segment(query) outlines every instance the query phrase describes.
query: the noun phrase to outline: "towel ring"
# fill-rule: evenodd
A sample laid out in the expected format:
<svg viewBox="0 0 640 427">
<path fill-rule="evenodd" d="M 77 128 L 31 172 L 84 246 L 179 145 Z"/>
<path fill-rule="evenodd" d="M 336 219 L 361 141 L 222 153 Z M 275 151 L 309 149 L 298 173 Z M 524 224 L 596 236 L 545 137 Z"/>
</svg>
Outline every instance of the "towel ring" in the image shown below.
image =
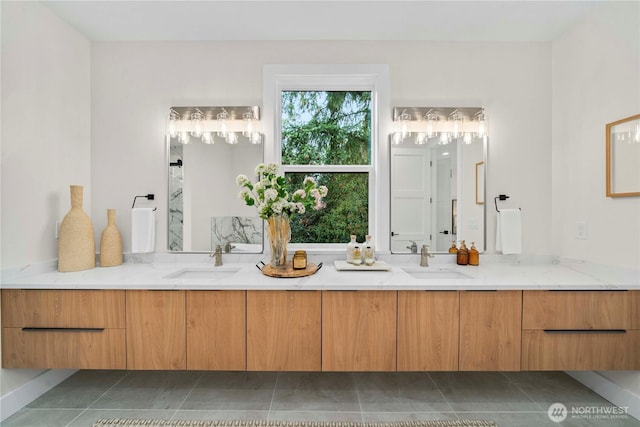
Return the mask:
<svg viewBox="0 0 640 427">
<path fill-rule="evenodd" d="M 502 194 L 494 198 L 494 201 L 496 212 L 500 212 L 497 206 L 497 202 L 498 200 L 502 201 L 507 200 L 510 196 Z M 521 211 L 521 208 L 517 208 L 520 209 Z"/>
</svg>

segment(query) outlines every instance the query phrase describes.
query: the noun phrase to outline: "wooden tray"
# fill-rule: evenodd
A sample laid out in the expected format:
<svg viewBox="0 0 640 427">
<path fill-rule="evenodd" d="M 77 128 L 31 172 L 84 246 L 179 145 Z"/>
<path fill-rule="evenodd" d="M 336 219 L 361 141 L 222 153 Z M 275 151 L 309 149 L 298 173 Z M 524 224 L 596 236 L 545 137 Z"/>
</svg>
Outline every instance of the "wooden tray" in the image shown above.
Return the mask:
<svg viewBox="0 0 640 427">
<path fill-rule="evenodd" d="M 285 268 L 275 268 L 268 264 L 263 263 L 265 262 L 261 262 L 255 265 L 261 270 L 264 275 L 272 277 L 285 278 L 291 278 L 309 276 L 317 272 L 322 266 L 322 261 L 318 264 L 308 263 L 306 269 L 293 269 L 291 261 L 287 263 Z"/>
</svg>

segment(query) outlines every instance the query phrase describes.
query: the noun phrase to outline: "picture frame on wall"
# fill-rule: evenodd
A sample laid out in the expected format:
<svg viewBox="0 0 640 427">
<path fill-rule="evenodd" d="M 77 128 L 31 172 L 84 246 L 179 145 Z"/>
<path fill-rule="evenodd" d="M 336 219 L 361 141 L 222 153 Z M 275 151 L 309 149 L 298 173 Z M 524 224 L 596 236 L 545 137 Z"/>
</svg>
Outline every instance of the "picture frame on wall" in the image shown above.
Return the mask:
<svg viewBox="0 0 640 427">
<path fill-rule="evenodd" d="M 619 197 L 640 196 L 640 114 L 638 114 L 606 124 L 606 197 Z"/>
</svg>

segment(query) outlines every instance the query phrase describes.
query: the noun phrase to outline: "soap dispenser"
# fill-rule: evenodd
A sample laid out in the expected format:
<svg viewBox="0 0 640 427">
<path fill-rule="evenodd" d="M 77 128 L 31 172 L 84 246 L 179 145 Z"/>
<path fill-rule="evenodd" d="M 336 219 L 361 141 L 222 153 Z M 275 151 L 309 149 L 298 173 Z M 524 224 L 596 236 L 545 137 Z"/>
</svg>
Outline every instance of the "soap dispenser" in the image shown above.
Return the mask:
<svg viewBox="0 0 640 427">
<path fill-rule="evenodd" d="M 455 240 L 451 242 L 453 243 L 452 244 L 448 251 L 451 254 L 456 254 L 458 251 Z"/>
<path fill-rule="evenodd" d="M 457 254 L 457 264 L 460 265 L 468 265 L 469 261 L 469 252 L 465 244 L 465 240 L 462 240 L 459 248 Z"/>
<path fill-rule="evenodd" d="M 371 235 L 366 235 L 366 240 L 363 246 L 362 255 L 363 261 L 366 265 L 370 266 L 375 263 L 375 250 Z"/>
<path fill-rule="evenodd" d="M 346 261 L 349 263 L 353 263 L 353 253 L 354 249 L 357 244 L 356 239 L 356 235 L 352 235 L 350 236 L 351 240 L 347 245 L 346 256 Z"/>
<path fill-rule="evenodd" d="M 469 249 L 468 260 L 469 265 L 478 266 L 479 264 L 479 252 L 476 248 L 475 246 L 475 242 L 471 242 L 471 248 Z"/>
</svg>

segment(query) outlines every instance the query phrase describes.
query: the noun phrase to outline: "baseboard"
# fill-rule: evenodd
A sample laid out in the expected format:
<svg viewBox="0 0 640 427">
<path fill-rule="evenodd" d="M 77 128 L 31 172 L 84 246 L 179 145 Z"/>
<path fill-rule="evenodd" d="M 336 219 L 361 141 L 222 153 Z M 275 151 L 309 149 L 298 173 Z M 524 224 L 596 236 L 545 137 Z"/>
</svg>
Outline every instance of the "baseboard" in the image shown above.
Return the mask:
<svg viewBox="0 0 640 427">
<path fill-rule="evenodd" d="M 48 370 L 19 387 L 4 396 L 0 397 L 0 423 L 40 396 L 66 379 L 78 371 L 76 370 Z"/>
<path fill-rule="evenodd" d="M 626 389 L 625 389 L 594 371 L 567 371 L 566 373 L 595 392 L 619 407 L 626 407 L 628 415 L 640 420 L 640 396 Z"/>
</svg>

